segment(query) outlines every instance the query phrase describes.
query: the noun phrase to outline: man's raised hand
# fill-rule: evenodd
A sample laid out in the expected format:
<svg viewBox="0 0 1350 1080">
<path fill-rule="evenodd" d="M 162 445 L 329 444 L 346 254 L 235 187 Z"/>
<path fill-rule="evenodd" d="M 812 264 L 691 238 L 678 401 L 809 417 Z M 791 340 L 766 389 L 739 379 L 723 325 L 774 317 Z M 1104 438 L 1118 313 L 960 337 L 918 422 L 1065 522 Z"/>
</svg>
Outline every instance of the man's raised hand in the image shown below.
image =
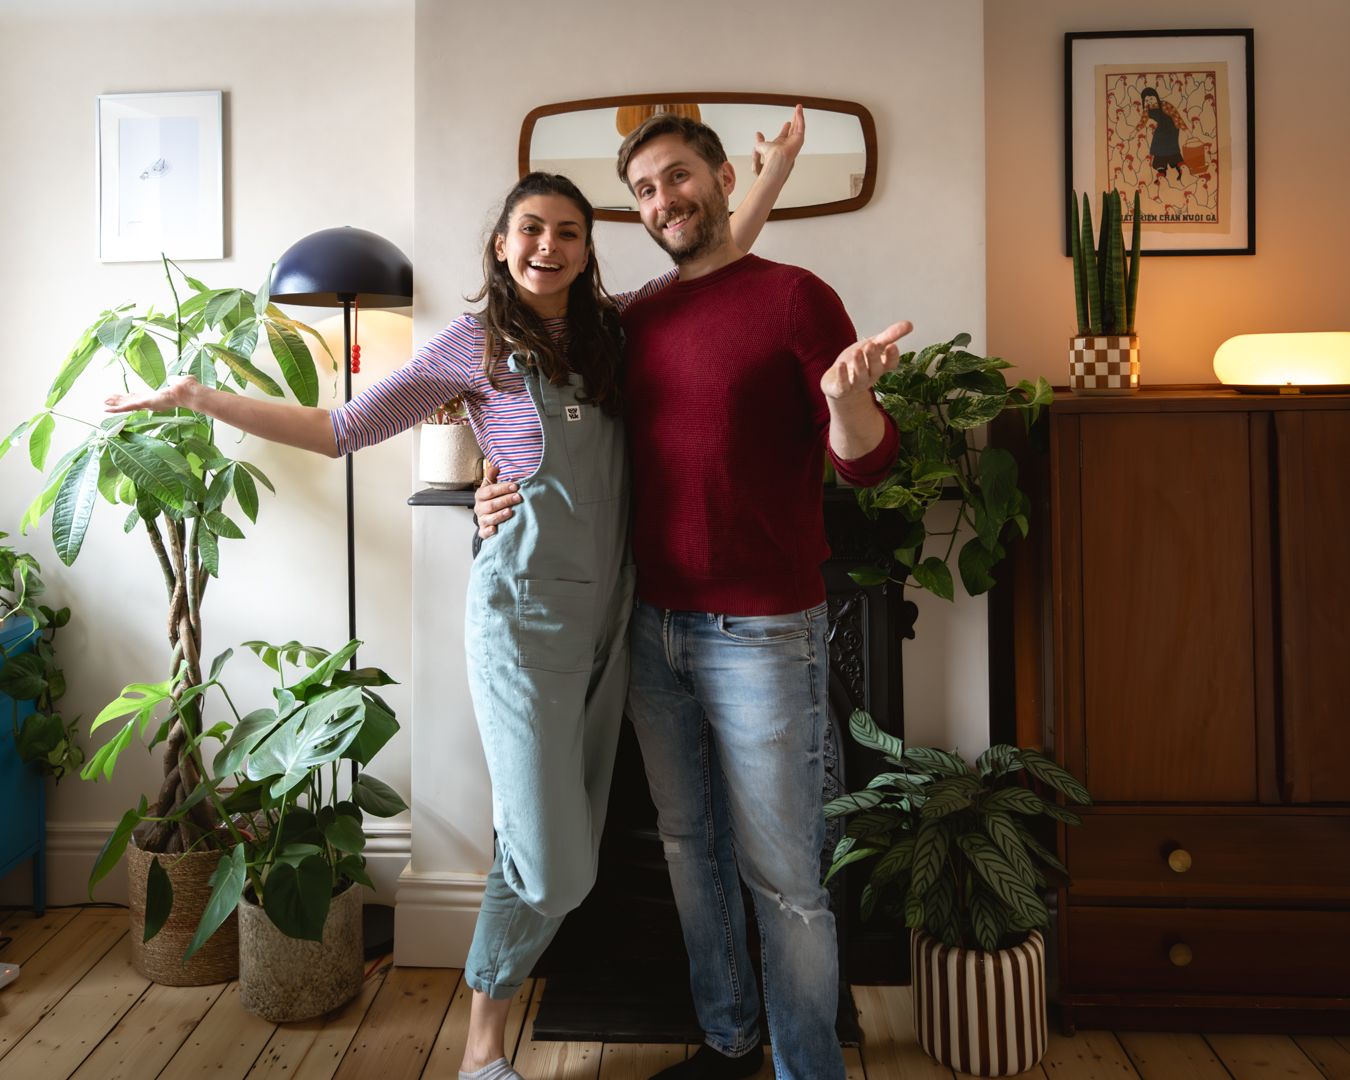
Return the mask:
<svg viewBox="0 0 1350 1080">
<path fill-rule="evenodd" d="M 837 401 L 859 394 L 870 393 L 871 388 L 883 374 L 897 368 L 900 353 L 895 342 L 912 330 L 912 323 L 900 320 L 878 334 L 861 340 L 845 349 L 821 378 L 821 388 L 826 397 Z"/>
</svg>

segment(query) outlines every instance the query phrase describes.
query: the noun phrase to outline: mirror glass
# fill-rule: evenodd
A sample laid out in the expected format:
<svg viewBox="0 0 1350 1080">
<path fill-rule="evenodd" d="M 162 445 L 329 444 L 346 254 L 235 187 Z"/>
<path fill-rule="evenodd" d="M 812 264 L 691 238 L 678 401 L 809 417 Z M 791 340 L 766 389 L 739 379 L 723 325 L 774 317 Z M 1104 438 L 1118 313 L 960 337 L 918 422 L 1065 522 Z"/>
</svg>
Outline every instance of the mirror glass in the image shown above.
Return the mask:
<svg viewBox="0 0 1350 1080">
<path fill-rule="evenodd" d="M 638 221 L 635 198 L 614 170 L 618 149 L 626 134 L 655 112 L 675 112 L 700 120 L 717 131 L 738 179 L 730 200 L 733 211 L 753 182 L 752 154 L 757 130 L 772 139 L 790 119 L 796 103 L 804 104 L 806 142 L 770 218 L 811 216 L 855 210 L 869 201 L 875 181 L 875 129 L 869 112 L 858 103 L 777 95 L 693 93 L 630 96 L 546 105 L 528 114 L 521 132 L 520 172 L 545 171 L 564 174 L 574 181 L 595 207 L 599 219 Z"/>
</svg>

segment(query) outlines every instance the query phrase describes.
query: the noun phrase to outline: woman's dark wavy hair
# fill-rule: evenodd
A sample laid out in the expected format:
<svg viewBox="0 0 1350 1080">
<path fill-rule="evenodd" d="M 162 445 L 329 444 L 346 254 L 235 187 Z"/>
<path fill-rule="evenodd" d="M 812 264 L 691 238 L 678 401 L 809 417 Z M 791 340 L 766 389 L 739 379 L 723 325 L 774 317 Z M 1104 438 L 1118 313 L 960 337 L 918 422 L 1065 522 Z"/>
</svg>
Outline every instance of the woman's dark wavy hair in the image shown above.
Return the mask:
<svg viewBox="0 0 1350 1080">
<path fill-rule="evenodd" d="M 485 304 L 475 315 L 485 329 L 484 372 L 490 384 L 501 391 L 497 369 L 502 358 L 513 352 L 521 353 L 553 385 L 564 385 L 570 372 L 583 377 L 584 401 L 597 404 L 606 414 L 617 415 L 621 404 L 619 384 L 620 337 L 617 311 L 602 283 L 593 245 L 593 208 L 577 187 L 564 176 L 532 171 L 510 190 L 484 247 L 484 286 L 468 300 Z M 554 343 L 540 317 L 521 300 L 507 265 L 496 257 L 495 237 L 506 236 L 514 210 L 523 199 L 537 195 L 559 195 L 572 201 L 584 216 L 587 264 L 569 288 L 567 303 L 568 335 L 566 343 Z"/>
</svg>

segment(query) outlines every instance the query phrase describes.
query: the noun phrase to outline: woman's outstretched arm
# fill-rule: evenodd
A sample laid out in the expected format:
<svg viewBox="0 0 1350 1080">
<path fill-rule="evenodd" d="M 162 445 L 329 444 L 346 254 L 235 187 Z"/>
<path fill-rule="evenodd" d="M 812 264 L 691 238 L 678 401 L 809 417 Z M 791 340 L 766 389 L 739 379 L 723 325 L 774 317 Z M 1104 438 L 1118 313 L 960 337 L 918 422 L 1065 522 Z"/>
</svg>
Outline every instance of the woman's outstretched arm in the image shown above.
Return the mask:
<svg viewBox="0 0 1350 1080">
<path fill-rule="evenodd" d="M 105 399 L 106 411 L 116 413 L 138 411 L 164 412 L 176 408 L 185 408 L 202 413 L 246 433 L 265 439 L 332 457 L 339 455 L 329 410 L 285 402 L 264 400 L 206 387 L 193 377 L 185 376 L 175 380 L 159 390 L 140 394 L 116 394 Z"/>
</svg>

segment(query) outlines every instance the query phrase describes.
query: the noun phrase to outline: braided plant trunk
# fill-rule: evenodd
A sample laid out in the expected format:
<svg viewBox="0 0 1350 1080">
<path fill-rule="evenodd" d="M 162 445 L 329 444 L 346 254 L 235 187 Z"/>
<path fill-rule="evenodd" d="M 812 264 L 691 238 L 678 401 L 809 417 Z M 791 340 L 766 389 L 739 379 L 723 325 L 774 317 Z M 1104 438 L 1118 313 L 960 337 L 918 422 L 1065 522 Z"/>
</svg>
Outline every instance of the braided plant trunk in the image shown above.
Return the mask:
<svg viewBox="0 0 1350 1080">
<path fill-rule="evenodd" d="M 186 674 L 173 694 L 177 702 L 189 688 L 202 683 L 200 607 L 209 576 L 204 570 L 195 541 L 198 521 L 188 524 L 162 516 L 146 523 L 147 532 L 161 568 L 169 600 L 167 634 L 172 653 L 170 672 L 175 673 L 186 662 Z M 201 762 L 190 748 L 202 729 L 201 699 L 193 699 L 177 712 L 168 736 L 164 759 L 165 776 L 152 811 L 155 817 L 167 818 L 179 808 L 203 777 Z M 159 821 L 140 844 L 150 852 L 171 853 L 187 850 L 202 834 L 210 834 L 216 826 L 207 803 L 198 802 L 181 821 Z M 161 534 L 160 521 L 167 527 Z"/>
</svg>

